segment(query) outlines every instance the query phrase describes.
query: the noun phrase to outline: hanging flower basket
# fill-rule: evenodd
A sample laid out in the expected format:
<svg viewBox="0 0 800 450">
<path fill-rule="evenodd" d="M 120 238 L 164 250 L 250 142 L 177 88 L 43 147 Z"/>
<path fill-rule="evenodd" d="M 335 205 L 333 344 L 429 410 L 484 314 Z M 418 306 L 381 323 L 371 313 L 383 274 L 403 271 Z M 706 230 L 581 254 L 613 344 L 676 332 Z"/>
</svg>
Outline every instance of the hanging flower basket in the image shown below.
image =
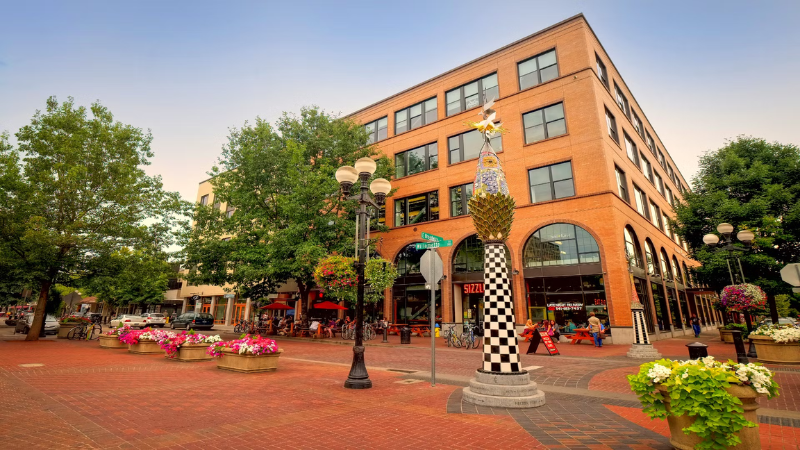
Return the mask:
<svg viewBox="0 0 800 450">
<path fill-rule="evenodd" d="M 667 359 L 642 364 L 638 374 L 627 376 L 631 387 L 638 397 L 647 415 L 654 419 L 667 419 L 671 434 L 670 442 L 675 448 L 687 450 L 696 449 L 750 449 L 761 448 L 757 422 L 756 410 L 759 406 L 756 400 L 758 396 L 774 397 L 778 395 L 779 386 L 773 379 L 772 372 L 759 364 L 719 363 L 712 356 L 696 360 L 674 361 Z"/>
<path fill-rule="evenodd" d="M 346 257 L 339 255 L 330 255 L 319 262 L 314 271 L 314 279 L 316 284 L 324 291 L 326 295 L 343 300 L 354 301 L 356 296 L 356 292 L 358 280 L 355 269 L 355 259 Z"/>
<path fill-rule="evenodd" d="M 207 350 L 208 354 L 217 358 L 217 368 L 242 373 L 257 373 L 277 370 L 279 358 L 284 349 L 279 349 L 274 340 L 256 336 L 247 335 L 241 339 L 230 341 L 214 343 Z"/>
<path fill-rule="evenodd" d="M 783 364 L 800 364 L 800 329 L 789 326 L 779 326 L 769 325 L 760 327 L 751 333 L 749 337 L 756 347 L 756 352 L 758 356 L 758 360 L 763 362 Z"/>
<path fill-rule="evenodd" d="M 738 285 L 729 285 L 724 288 L 719 302 L 721 307 L 731 311 L 735 311 L 745 313 L 752 313 L 766 310 L 766 295 L 760 287 L 752 284 L 740 284 Z"/>
</svg>

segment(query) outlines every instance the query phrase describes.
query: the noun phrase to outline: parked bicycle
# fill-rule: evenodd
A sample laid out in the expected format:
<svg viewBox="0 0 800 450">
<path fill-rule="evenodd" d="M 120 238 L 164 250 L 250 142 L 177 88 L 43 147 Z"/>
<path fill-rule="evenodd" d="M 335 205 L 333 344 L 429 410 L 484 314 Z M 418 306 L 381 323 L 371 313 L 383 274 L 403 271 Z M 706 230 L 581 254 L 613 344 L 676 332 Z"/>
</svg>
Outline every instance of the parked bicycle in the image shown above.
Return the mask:
<svg viewBox="0 0 800 450">
<path fill-rule="evenodd" d="M 73 340 L 98 340 L 102 332 L 102 326 L 98 323 L 82 323 L 68 332 L 67 338 Z"/>
<path fill-rule="evenodd" d="M 234 327 L 234 333 L 243 333 L 247 331 L 250 327 L 250 323 L 247 320 L 239 319 L 235 326 Z"/>
<path fill-rule="evenodd" d="M 465 329 L 461 336 L 461 345 L 467 349 L 473 349 L 477 348 L 480 344 L 480 339 L 478 339 L 476 334 L 477 326 L 469 324 L 464 324 Z"/>
<path fill-rule="evenodd" d="M 444 331 L 444 337 L 447 343 L 447 346 L 450 347 L 460 348 L 462 343 L 461 337 L 457 335 L 455 329 L 455 325 L 451 325 L 448 329 Z"/>
</svg>

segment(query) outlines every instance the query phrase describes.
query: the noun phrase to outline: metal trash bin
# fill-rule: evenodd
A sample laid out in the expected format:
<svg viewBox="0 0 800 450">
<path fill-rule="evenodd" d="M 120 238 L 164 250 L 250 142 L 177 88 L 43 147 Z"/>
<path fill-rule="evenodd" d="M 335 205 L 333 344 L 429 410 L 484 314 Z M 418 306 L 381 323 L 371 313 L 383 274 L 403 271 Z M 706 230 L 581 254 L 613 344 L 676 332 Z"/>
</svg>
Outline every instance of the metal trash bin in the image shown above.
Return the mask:
<svg viewBox="0 0 800 450">
<path fill-rule="evenodd" d="M 701 358 L 708 357 L 708 352 L 707 350 L 708 346 L 702 343 L 698 342 L 694 342 L 686 345 L 689 350 L 689 359 L 694 360 Z"/>
<path fill-rule="evenodd" d="M 401 340 L 401 344 L 410 344 L 411 342 L 411 328 L 407 326 L 405 326 L 400 330 Z"/>
</svg>

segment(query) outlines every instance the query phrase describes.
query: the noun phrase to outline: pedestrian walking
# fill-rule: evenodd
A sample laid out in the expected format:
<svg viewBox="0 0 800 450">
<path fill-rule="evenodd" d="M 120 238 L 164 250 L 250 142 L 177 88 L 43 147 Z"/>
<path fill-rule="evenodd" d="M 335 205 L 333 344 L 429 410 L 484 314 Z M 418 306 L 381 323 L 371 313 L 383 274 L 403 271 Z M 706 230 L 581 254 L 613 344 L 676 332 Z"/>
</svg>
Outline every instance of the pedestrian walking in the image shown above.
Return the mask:
<svg viewBox="0 0 800 450">
<path fill-rule="evenodd" d="M 696 314 L 692 314 L 690 321 L 695 335 L 695 337 L 699 337 L 701 331 L 699 318 L 698 318 Z"/>
<path fill-rule="evenodd" d="M 600 320 L 596 317 L 594 312 L 591 312 L 588 321 L 591 333 L 594 339 L 595 345 L 597 347 L 602 347 L 603 342 L 600 336 L 602 329 L 602 324 Z"/>
</svg>

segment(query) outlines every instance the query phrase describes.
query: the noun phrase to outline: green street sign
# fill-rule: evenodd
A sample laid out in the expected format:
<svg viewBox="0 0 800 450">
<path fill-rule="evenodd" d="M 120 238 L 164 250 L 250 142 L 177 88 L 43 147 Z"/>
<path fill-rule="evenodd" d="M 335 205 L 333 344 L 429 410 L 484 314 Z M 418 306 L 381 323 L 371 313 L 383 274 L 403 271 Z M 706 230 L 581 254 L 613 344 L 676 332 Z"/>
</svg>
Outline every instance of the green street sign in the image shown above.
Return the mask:
<svg viewBox="0 0 800 450">
<path fill-rule="evenodd" d="M 434 248 L 444 247 L 448 247 L 453 245 L 453 240 L 444 240 L 439 242 L 419 243 L 415 243 L 415 250 L 422 250 Z"/>
<path fill-rule="evenodd" d="M 444 239 L 441 237 L 427 233 L 423 232 L 421 234 L 422 239 L 424 239 L 436 242 L 442 242 Z"/>
</svg>

